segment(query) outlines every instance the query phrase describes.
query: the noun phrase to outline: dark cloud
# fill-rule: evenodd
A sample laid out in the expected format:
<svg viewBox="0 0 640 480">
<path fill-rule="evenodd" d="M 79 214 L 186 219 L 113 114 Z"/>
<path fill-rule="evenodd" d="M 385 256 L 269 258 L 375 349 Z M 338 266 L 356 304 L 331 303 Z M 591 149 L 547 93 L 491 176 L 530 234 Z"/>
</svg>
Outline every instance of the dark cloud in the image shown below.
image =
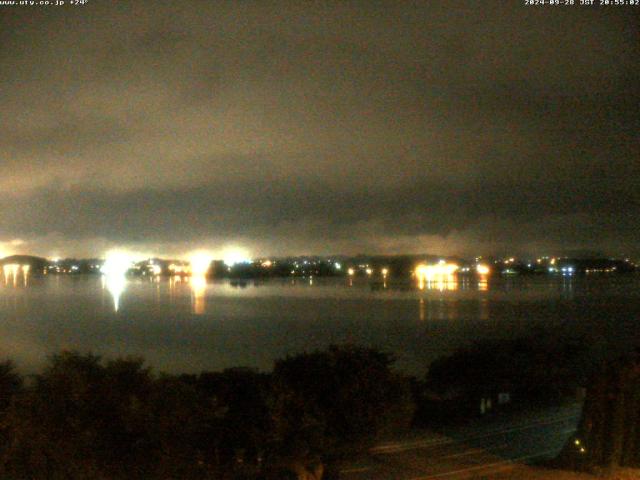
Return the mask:
<svg viewBox="0 0 640 480">
<path fill-rule="evenodd" d="M 634 219 L 640 211 L 638 146 L 640 87 L 639 15 L 634 8 L 528 8 L 517 2 L 472 4 L 393 2 L 342 2 L 315 4 L 292 2 L 144 2 L 92 3 L 84 8 L 4 9 L 0 31 L 1 73 L 5 87 L 0 92 L 0 189 L 0 230 L 5 250 L 32 249 L 37 253 L 100 254 L 105 247 L 121 245 L 178 253 L 187 249 L 241 243 L 260 253 L 394 252 L 435 250 L 454 253 L 590 248 L 640 253 Z"/>
</svg>

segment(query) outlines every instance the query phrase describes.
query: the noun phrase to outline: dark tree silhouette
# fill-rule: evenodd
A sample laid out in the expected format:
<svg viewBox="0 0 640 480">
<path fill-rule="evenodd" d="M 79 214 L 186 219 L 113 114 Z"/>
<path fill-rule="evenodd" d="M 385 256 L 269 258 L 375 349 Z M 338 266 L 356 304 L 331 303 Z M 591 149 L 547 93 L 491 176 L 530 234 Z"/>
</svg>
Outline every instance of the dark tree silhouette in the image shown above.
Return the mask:
<svg viewBox="0 0 640 480">
<path fill-rule="evenodd" d="M 562 462 L 579 469 L 603 468 L 609 470 L 619 467 L 640 467 L 640 349 L 632 357 L 619 359 L 608 363 L 589 383 L 582 415 L 576 435 L 568 443 L 559 457 Z"/>
<path fill-rule="evenodd" d="M 221 372 L 205 372 L 199 375 L 153 375 L 140 358 L 124 358 L 105 362 L 98 356 L 67 351 L 51 356 L 42 372 L 25 386 L 10 362 L 0 363 L 0 477 L 45 479 L 268 478 L 280 479 L 292 474 L 294 478 L 322 478 L 327 448 L 370 439 L 383 428 L 411 420 L 412 405 L 405 379 L 391 371 L 391 360 L 387 355 L 368 349 L 333 347 L 327 351 L 287 358 L 276 364 L 276 373 L 261 373 L 248 369 L 232 369 Z"/>
<path fill-rule="evenodd" d="M 298 405 L 302 410 L 295 414 L 308 425 L 324 426 L 323 439 L 339 448 L 349 445 L 354 446 L 363 441 L 368 441 L 384 430 L 407 427 L 412 418 L 414 408 L 407 380 L 392 371 L 392 358 L 386 354 L 373 349 L 331 346 L 328 350 L 295 356 L 276 362 L 274 373 L 275 381 L 287 386 L 294 393 L 294 397 L 289 399 L 292 405 Z M 291 408 L 288 413 L 293 414 L 296 408 Z"/>
<path fill-rule="evenodd" d="M 557 339 L 542 333 L 537 333 L 531 336 L 509 340 L 487 340 L 459 349 L 449 356 L 438 359 L 431 364 L 426 379 L 427 387 L 442 395 L 457 396 L 475 400 L 484 396 L 494 396 L 502 392 L 508 392 L 517 400 L 540 400 L 555 401 L 567 395 L 573 395 L 577 387 L 585 382 L 589 369 L 589 350 L 580 339 Z"/>
</svg>

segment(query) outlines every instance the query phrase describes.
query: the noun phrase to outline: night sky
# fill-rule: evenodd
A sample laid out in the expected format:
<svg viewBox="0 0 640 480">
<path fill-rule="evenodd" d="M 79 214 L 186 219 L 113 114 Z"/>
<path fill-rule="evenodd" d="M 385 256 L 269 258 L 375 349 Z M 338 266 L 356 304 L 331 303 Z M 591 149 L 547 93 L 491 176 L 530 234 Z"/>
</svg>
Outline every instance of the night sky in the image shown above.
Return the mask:
<svg viewBox="0 0 640 480">
<path fill-rule="evenodd" d="M 92 0 L 84 7 L 0 7 L 0 249 L 5 253 L 76 256 L 100 255 L 114 247 L 167 256 L 202 248 L 214 252 L 241 246 L 253 255 L 356 253 L 513 254 L 597 250 L 613 255 L 640 254 L 640 7 L 526 7 L 521 1 L 479 2 L 254 2 L 156 1 L 116 2 Z"/>
</svg>

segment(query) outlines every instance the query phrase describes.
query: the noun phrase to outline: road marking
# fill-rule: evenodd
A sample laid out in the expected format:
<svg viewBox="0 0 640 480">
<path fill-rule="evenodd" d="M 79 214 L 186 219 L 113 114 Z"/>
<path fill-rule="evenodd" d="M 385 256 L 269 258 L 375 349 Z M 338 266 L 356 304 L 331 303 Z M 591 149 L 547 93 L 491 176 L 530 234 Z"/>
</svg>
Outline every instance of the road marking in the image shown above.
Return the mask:
<svg viewBox="0 0 640 480">
<path fill-rule="evenodd" d="M 577 415 L 575 416 L 564 417 L 557 419 L 529 424 L 519 425 L 507 428 L 490 430 L 481 433 L 483 434 L 468 435 L 457 440 L 449 438 L 429 440 L 419 440 L 411 442 L 389 444 L 373 447 L 370 451 L 375 452 L 388 449 L 401 448 L 414 445 L 417 446 L 424 445 L 428 446 L 431 445 L 446 444 L 454 442 L 462 442 L 469 439 L 482 438 L 521 430 L 525 430 L 537 427 L 538 426 L 549 425 L 563 422 L 570 419 L 577 419 Z"/>
<path fill-rule="evenodd" d="M 570 416 L 554 417 L 549 419 L 528 424 L 515 424 L 506 428 L 497 428 L 473 435 L 468 435 L 459 439 L 445 438 L 435 438 L 424 440 L 416 440 L 402 443 L 400 442 L 373 447 L 369 450 L 371 454 L 379 454 L 383 455 L 401 453 L 410 450 L 426 449 L 432 447 L 456 445 L 464 446 L 464 442 L 498 436 L 505 434 L 558 424 L 568 421 L 575 421 L 579 417 L 578 413 Z M 507 468 L 517 462 L 542 456 L 557 452 L 558 448 L 540 453 L 526 455 L 515 458 L 442 473 L 424 477 L 417 477 L 410 480 L 426 480 L 449 476 L 462 473 L 490 468 Z M 442 456 L 436 455 L 433 460 L 442 460 L 452 458 L 484 454 L 492 454 L 509 446 L 507 443 L 493 446 L 487 446 L 486 449 L 478 448 L 471 449 L 460 452 Z M 374 470 L 373 466 L 366 467 L 353 467 L 340 470 L 341 474 L 358 473 Z M 539 432 L 552 437 L 569 434 L 575 432 L 575 428 L 565 428 L 558 432 Z"/>
<path fill-rule="evenodd" d="M 519 431 L 526 430 L 538 427 L 563 422 L 572 419 L 577 419 L 578 415 L 573 415 L 557 419 L 512 427 L 504 429 L 498 429 L 485 432 L 475 435 L 470 435 L 457 439 L 446 438 L 442 439 L 427 440 L 383 445 L 371 448 L 370 452 L 376 454 L 389 454 L 409 450 L 425 448 L 430 446 L 447 445 L 457 443 L 463 443 L 470 440 L 474 440 Z"/>
<path fill-rule="evenodd" d="M 491 468 L 509 466 L 521 461 L 548 455 L 554 453 L 558 450 L 556 449 L 538 453 L 519 457 L 518 458 L 485 464 L 467 468 L 449 471 L 431 475 L 411 478 L 410 480 L 429 480 L 480 470 Z"/>
<path fill-rule="evenodd" d="M 507 443 L 503 444 L 487 446 L 486 449 L 480 448 L 474 448 L 466 450 L 462 452 L 442 456 L 435 456 L 431 459 L 435 461 L 474 455 L 480 455 L 485 454 L 492 455 L 511 446 Z M 470 468 L 475 469 L 479 469 L 486 468 L 492 465 L 497 465 L 508 466 L 518 461 L 545 455 L 552 453 L 557 452 L 557 448 L 542 453 L 534 454 L 518 457 L 514 459 L 499 462 Z M 340 470 L 340 473 L 348 474 L 349 473 L 359 473 L 372 470 L 374 467 L 354 467 Z M 553 437 L 575 432 L 575 428 L 571 428 L 552 434 Z M 419 477 L 411 480 L 416 480 L 420 479 L 424 480 L 423 477 Z M 454 473 L 440 474 L 438 475 L 446 475 Z"/>
<path fill-rule="evenodd" d="M 432 460 L 437 460 L 453 458 L 476 454 L 491 454 L 495 451 L 501 450 L 506 448 L 510 445 L 505 444 L 490 447 L 486 450 L 481 448 L 475 448 L 464 451 L 459 453 L 441 456 L 432 457 Z"/>
<path fill-rule="evenodd" d="M 342 469 L 341 468 L 340 473 L 358 473 L 367 471 L 371 470 L 371 467 L 354 467 L 352 468 Z"/>
</svg>

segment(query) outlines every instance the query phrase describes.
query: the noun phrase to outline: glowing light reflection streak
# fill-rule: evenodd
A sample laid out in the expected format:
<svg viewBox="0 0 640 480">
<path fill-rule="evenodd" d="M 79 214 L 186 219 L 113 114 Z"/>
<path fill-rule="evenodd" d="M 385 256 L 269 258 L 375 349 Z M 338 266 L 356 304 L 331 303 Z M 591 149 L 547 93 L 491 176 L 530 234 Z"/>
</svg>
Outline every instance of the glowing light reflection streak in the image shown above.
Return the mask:
<svg viewBox="0 0 640 480">
<path fill-rule="evenodd" d="M 26 264 L 25 265 L 13 264 L 7 264 L 3 266 L 3 272 L 5 281 L 5 285 L 9 285 L 10 278 L 14 288 L 18 283 L 18 276 L 22 273 L 23 283 L 25 287 L 28 285 L 28 282 L 30 270 L 30 265 Z"/>
<path fill-rule="evenodd" d="M 126 275 L 132 264 L 132 260 L 128 255 L 121 253 L 109 253 L 101 270 L 103 274 L 103 288 L 106 288 L 112 296 L 114 303 L 114 310 L 118 313 L 121 296 L 125 290 L 127 282 Z"/>
<path fill-rule="evenodd" d="M 207 282 L 207 278 L 203 275 L 198 275 L 190 277 L 190 281 L 192 292 L 192 309 L 193 313 L 197 315 L 201 315 L 205 313 L 206 302 L 205 297 Z"/>
</svg>

